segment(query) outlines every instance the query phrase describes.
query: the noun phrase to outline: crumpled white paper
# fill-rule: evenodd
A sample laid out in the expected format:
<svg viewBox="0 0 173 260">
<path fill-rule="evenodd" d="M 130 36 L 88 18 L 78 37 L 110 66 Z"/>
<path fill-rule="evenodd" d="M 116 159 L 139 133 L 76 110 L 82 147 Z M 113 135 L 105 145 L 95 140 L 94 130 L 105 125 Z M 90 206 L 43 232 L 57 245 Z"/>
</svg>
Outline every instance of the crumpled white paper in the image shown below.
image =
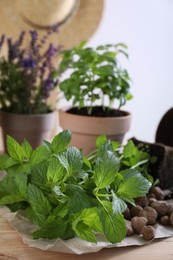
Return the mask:
<svg viewBox="0 0 173 260">
<path fill-rule="evenodd" d="M 97 235 L 98 243 L 93 243 L 85 241 L 79 238 L 73 238 L 65 241 L 60 239 L 53 240 L 43 239 L 33 240 L 31 234 L 37 227 L 19 213 L 13 213 L 6 207 L 0 207 L 0 215 L 8 221 L 11 226 L 15 228 L 22 238 L 24 243 L 31 247 L 35 247 L 44 250 L 48 250 L 58 252 L 68 253 L 75 254 L 82 254 L 86 253 L 97 252 L 103 248 L 120 247 L 138 245 L 138 246 L 150 243 L 152 241 L 146 241 L 139 235 L 134 235 L 126 238 L 120 243 L 112 244 L 107 241 L 103 234 Z M 173 228 L 160 225 L 161 224 L 154 224 L 155 234 L 155 238 L 165 238 L 173 236 Z"/>
</svg>

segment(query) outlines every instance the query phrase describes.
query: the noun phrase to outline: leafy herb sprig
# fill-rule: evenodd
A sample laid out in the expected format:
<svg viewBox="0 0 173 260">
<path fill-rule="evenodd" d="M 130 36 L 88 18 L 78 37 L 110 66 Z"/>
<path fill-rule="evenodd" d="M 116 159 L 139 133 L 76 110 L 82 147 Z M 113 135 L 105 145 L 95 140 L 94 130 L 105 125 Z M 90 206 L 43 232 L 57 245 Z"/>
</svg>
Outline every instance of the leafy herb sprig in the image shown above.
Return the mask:
<svg viewBox="0 0 173 260">
<path fill-rule="evenodd" d="M 96 105 L 102 106 L 103 110 L 109 110 L 115 100 L 119 103 L 117 107 L 119 108 L 123 106 L 125 102 L 133 97 L 130 93 L 130 83 L 131 81 L 128 73 L 126 69 L 122 68 L 119 61 L 119 55 L 121 54 L 128 58 L 127 50 L 127 46 L 123 43 L 115 44 L 108 44 L 99 46 L 96 48 L 86 47 L 86 42 L 83 41 L 79 46 L 71 49 L 65 50 L 62 52 L 63 58 L 59 66 L 59 74 L 64 74 L 62 73 L 69 71 L 68 75 L 64 80 L 64 77 L 60 78 L 60 88 L 66 99 L 73 101 L 73 105 L 79 108 L 88 107 L 88 114 L 92 113 L 93 106 Z M 108 99 L 108 106 L 106 106 L 107 101 Z"/>
<path fill-rule="evenodd" d="M 104 143 L 97 141 L 98 147 L 97 155 L 93 161 L 83 156 L 80 150 L 75 147 L 68 147 L 72 134 L 68 131 L 64 131 L 55 137 L 51 143 L 45 141 L 45 144 L 33 150 L 30 145 L 26 140 L 20 145 L 10 136 L 7 137 L 7 147 L 9 155 L 0 155 L 0 169 L 5 169 L 7 173 L 0 185 L 0 205 L 6 205 L 13 211 L 19 211 L 33 223 L 37 225 L 37 229 L 32 234 L 34 239 L 43 238 L 53 239 L 60 238 L 65 240 L 77 236 L 85 240 L 93 242 L 97 242 L 97 233 L 103 233 L 111 243 L 121 242 L 124 239 L 126 232 L 125 220 L 122 214 L 126 208 L 128 203 L 135 204 L 134 199 L 147 193 L 151 184 L 137 169 L 127 165 L 127 155 L 132 143 L 128 143 L 123 152 L 115 152 L 115 145 L 108 141 Z"/>
</svg>

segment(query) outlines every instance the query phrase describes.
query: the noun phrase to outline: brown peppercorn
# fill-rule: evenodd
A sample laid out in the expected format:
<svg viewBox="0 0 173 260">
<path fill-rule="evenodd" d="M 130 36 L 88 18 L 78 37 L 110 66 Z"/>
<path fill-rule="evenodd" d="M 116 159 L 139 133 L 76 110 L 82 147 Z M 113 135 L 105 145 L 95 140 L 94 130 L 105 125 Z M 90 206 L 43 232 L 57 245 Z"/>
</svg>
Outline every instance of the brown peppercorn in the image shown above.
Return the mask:
<svg viewBox="0 0 173 260">
<path fill-rule="evenodd" d="M 137 205 L 135 206 L 130 209 L 131 217 L 134 217 L 139 215 L 140 211 L 144 210 L 143 209 L 141 206 Z"/>
<path fill-rule="evenodd" d="M 131 222 L 127 220 L 126 223 L 126 236 L 132 236 L 130 235 L 134 234 L 134 232 Z"/>
<path fill-rule="evenodd" d="M 148 225 L 154 225 L 156 222 L 156 218 L 157 220 L 158 215 L 155 209 L 154 209 L 149 206 L 148 206 L 144 208 L 139 214 L 140 217 L 144 217 L 147 218 L 148 222 Z"/>
<path fill-rule="evenodd" d="M 173 211 L 170 216 L 170 222 L 173 227 Z"/>
<path fill-rule="evenodd" d="M 167 215 L 166 215 L 160 218 L 160 220 L 161 224 L 165 226 L 167 226 L 171 224 L 170 221 L 170 217 Z"/>
<path fill-rule="evenodd" d="M 146 196 L 141 196 L 143 197 L 138 197 L 135 201 L 136 205 L 138 205 L 142 207 L 143 208 L 147 206 L 148 206 L 148 200 Z"/>
<path fill-rule="evenodd" d="M 133 217 L 131 220 L 131 223 L 135 233 L 140 234 L 142 229 L 144 225 L 147 225 L 147 218 L 143 217 L 141 217 L 135 216 L 137 217 Z"/>
<path fill-rule="evenodd" d="M 147 196 L 148 200 L 152 198 L 156 199 L 156 197 L 154 193 L 148 193 Z"/>
<path fill-rule="evenodd" d="M 164 193 L 161 189 L 160 187 L 156 186 L 152 188 L 151 192 L 155 195 L 157 200 L 164 200 Z"/>
<path fill-rule="evenodd" d="M 151 226 L 144 226 L 141 231 L 141 234 L 145 240 L 150 240 L 154 238 L 155 236 L 155 231 L 153 227 Z"/>
<path fill-rule="evenodd" d="M 150 198 L 148 199 L 149 205 L 150 207 L 152 203 L 153 202 L 158 201 L 155 199 L 157 198 Z"/>
<path fill-rule="evenodd" d="M 129 210 L 128 206 L 125 211 L 124 210 L 123 215 L 126 220 L 130 220 L 131 218 L 130 208 Z"/>
<path fill-rule="evenodd" d="M 170 215 L 173 211 L 173 204 L 169 204 L 168 202 L 168 208 L 167 215 L 169 215 L 170 217 Z"/>
<path fill-rule="evenodd" d="M 156 202 L 152 202 L 151 205 L 152 208 L 155 209 L 158 214 L 159 217 L 161 217 L 167 214 L 169 206 L 168 205 L 165 201 L 154 201 Z"/>
</svg>

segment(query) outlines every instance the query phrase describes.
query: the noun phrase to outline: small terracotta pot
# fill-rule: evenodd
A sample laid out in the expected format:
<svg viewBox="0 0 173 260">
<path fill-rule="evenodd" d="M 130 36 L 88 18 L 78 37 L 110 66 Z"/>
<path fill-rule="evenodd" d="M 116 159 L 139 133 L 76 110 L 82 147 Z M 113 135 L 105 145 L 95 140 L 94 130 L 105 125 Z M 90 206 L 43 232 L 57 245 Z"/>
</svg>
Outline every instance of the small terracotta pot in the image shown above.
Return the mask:
<svg viewBox="0 0 173 260">
<path fill-rule="evenodd" d="M 50 140 L 51 136 L 52 129 L 55 127 L 56 118 L 56 114 L 55 112 L 51 112 L 46 114 L 31 115 L 19 114 L 4 112 L 5 111 L 0 110 L 0 125 L 2 128 L 2 134 L 4 150 L 5 150 L 6 144 L 6 136 L 9 135 L 13 137 L 15 139 L 20 143 L 25 139 L 30 143 L 33 148 L 35 148 L 42 144 L 44 139 L 45 140 Z"/>
<path fill-rule="evenodd" d="M 95 147 L 96 138 L 101 134 L 105 134 L 109 139 L 113 140 L 118 141 L 122 143 L 125 133 L 129 130 L 132 116 L 129 112 L 123 111 L 124 116 L 118 117 L 95 117 L 85 116 L 73 114 L 66 112 L 66 109 L 59 110 L 59 123 L 63 130 L 68 129 L 72 132 L 72 140 L 70 145 L 75 146 L 82 149 L 85 155 L 89 154 Z"/>
</svg>

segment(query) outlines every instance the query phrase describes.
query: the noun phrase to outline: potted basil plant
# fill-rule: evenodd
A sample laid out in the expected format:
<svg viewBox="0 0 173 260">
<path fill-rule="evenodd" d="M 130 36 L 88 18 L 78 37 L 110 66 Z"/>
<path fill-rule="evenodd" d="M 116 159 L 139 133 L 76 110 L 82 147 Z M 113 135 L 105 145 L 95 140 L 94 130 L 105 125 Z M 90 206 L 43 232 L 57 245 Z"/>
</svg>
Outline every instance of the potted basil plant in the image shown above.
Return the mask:
<svg viewBox="0 0 173 260">
<path fill-rule="evenodd" d="M 110 139 L 122 142 L 125 134 L 129 129 L 131 121 L 131 113 L 121 110 L 122 106 L 126 104 L 126 101 L 132 98 L 130 91 L 130 77 L 126 69 L 122 68 L 118 57 L 121 55 L 128 57 L 127 51 L 127 47 L 124 43 L 102 45 L 95 48 L 86 47 L 86 42 L 81 42 L 80 46 L 70 49 L 64 50 L 62 53 L 62 59 L 59 66 L 60 83 L 59 85 L 61 93 L 64 95 L 67 101 L 72 101 L 72 107 L 68 108 L 63 108 L 59 110 L 59 118 L 60 126 L 64 129 L 71 129 L 73 136 L 71 144 L 83 149 L 85 154 L 87 154 L 94 149 L 95 145 L 96 135 L 104 134 Z M 64 74 L 66 71 L 65 77 L 64 79 Z"/>
<path fill-rule="evenodd" d="M 7 56 L 1 54 L 0 61 L 0 125 L 2 129 L 3 143 L 5 149 L 5 140 L 7 135 L 13 136 L 17 141 L 21 142 L 26 138 L 34 148 L 41 144 L 43 139 L 49 139 L 53 128 L 55 127 L 55 109 L 48 104 L 48 99 L 52 91 L 57 85 L 57 80 L 54 76 L 54 68 L 52 64 L 54 56 L 58 54 L 60 50 L 60 46 L 56 47 L 51 44 L 49 46 L 47 43 L 49 35 L 57 32 L 57 28 L 53 27 L 48 30 L 46 34 L 40 38 L 39 37 L 36 31 L 25 32 L 21 32 L 17 40 L 12 39 L 2 35 L 0 39 L 0 48 L 1 53 L 5 44 L 7 47 Z"/>
</svg>

